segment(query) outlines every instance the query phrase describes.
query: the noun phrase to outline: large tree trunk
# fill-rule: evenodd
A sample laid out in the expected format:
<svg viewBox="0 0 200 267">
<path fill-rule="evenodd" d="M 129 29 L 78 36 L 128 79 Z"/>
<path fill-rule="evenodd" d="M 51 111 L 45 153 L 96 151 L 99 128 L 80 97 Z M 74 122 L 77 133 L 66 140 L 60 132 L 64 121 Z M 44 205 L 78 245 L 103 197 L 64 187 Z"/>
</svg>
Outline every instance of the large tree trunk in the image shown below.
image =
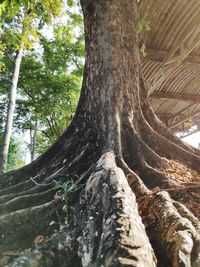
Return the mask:
<svg viewBox="0 0 200 267">
<path fill-rule="evenodd" d="M 151 112 L 142 80 L 136 25 L 138 19 L 137 0 L 82 0 L 86 40 L 86 61 L 81 95 L 75 118 L 63 135 L 46 153 L 31 164 L 20 170 L 1 176 L 0 207 L 0 249 L 6 256 L 6 251 L 30 246 L 35 237 L 39 235 L 48 235 L 52 230 L 48 223 L 57 216 L 61 227 L 63 217 L 68 220 L 63 232 L 40 245 L 35 241 L 37 249 L 26 253 L 26 260 L 34 266 L 93 266 L 156 266 L 175 267 L 188 266 L 196 267 L 200 266 L 200 221 L 186 207 L 177 201 L 177 195 L 172 192 L 171 196 L 166 192 L 151 192 L 154 187 L 173 189 L 179 186 L 158 170 L 169 166 L 168 162 L 163 156 L 181 161 L 199 170 L 200 157 L 186 145 L 179 146 L 177 140 L 167 131 L 168 139 L 164 136 L 165 128 L 155 117 L 148 116 Z M 76 184 L 76 191 L 59 196 L 53 185 L 59 181 L 65 182 L 72 179 Z M 68 206 L 68 213 L 61 214 L 61 210 L 64 204 Z M 24 256 L 14 262 L 23 260 Z"/>
<path fill-rule="evenodd" d="M 7 112 L 6 123 L 3 137 L 3 141 L 1 146 L 0 163 L 0 172 L 5 172 L 7 167 L 7 163 L 9 148 L 12 131 L 13 120 L 15 107 L 17 90 L 17 86 L 19 77 L 20 66 L 22 58 L 23 50 L 23 45 L 21 45 L 18 52 L 15 60 L 15 64 L 13 74 L 10 90 L 9 95 L 8 109 Z"/>
</svg>

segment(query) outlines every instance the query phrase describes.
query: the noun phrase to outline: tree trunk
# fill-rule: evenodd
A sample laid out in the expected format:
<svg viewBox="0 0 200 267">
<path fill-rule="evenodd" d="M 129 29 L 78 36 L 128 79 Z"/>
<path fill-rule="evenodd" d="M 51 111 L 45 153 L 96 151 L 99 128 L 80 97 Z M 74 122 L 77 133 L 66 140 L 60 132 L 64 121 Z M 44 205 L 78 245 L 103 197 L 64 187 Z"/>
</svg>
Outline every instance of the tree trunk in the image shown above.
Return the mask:
<svg viewBox="0 0 200 267">
<path fill-rule="evenodd" d="M 33 240 L 37 250 L 28 251 L 21 257 L 15 260 L 15 263 L 26 259 L 33 266 L 67 266 L 133 266 L 196 267 L 200 266 L 200 221 L 186 207 L 177 201 L 177 194 L 152 191 L 153 188 L 184 189 L 157 169 L 169 167 L 169 163 L 163 156 L 179 160 L 199 170 L 200 157 L 187 146 L 179 146 L 177 141 L 167 132 L 169 139 L 162 134 L 164 127 L 159 131 L 156 116 L 149 122 L 149 115 L 152 111 L 145 96 L 145 89 L 143 85 L 136 27 L 138 19 L 137 0 L 82 0 L 86 41 L 86 59 L 82 89 L 79 104 L 73 121 L 56 143 L 43 155 L 29 165 L 20 170 L 3 175 L 0 179 L 1 188 L 0 193 L 0 249 L 4 255 L 8 255 L 8 250 L 30 247 Z M 43 236 L 48 236 L 53 229 L 49 223 L 52 219 L 57 220 L 63 231 L 56 236 L 52 236 L 43 243 Z M 183 202 L 188 196 L 187 192 L 181 195 Z M 73 180 L 76 185 L 75 189 L 69 186 Z M 197 193 L 193 198 L 198 202 Z M 1 261 L 7 260 L 3 256 Z"/>
<path fill-rule="evenodd" d="M 22 58 L 23 50 L 23 45 L 21 45 L 17 54 L 16 58 L 15 63 L 12 80 L 9 95 L 9 100 L 7 113 L 6 122 L 4 133 L 2 146 L 1 147 L 0 166 L 0 170 L 1 172 L 5 172 L 7 167 L 7 161 L 9 149 L 11 134 L 12 134 L 12 130 L 13 120 L 15 108 L 16 99 L 17 87 L 19 76 L 20 66 Z"/>
<path fill-rule="evenodd" d="M 37 128 L 38 126 L 37 119 L 36 119 L 34 127 L 34 129 L 30 129 L 30 149 L 31 159 L 31 163 L 34 159 L 35 161 L 36 155 L 36 149 L 37 133 Z"/>
</svg>

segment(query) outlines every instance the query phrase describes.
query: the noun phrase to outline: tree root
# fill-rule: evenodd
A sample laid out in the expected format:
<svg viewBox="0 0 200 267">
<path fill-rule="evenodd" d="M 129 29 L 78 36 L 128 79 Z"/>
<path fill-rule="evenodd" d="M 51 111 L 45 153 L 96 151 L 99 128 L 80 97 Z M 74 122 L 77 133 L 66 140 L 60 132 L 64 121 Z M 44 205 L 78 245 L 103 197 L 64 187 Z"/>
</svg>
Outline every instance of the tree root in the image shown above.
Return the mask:
<svg viewBox="0 0 200 267">
<path fill-rule="evenodd" d="M 200 171 L 200 156 L 198 156 L 182 148 L 159 134 L 155 131 L 150 126 L 142 116 L 141 120 L 140 129 L 140 135 L 144 142 L 146 142 L 148 145 L 150 147 L 155 151 L 161 156 L 167 157 L 168 159 L 172 159 L 177 160 L 198 171 Z"/>
<path fill-rule="evenodd" d="M 44 187 L 40 187 L 34 186 L 32 188 L 26 191 L 22 191 L 18 193 L 13 193 L 1 196 L 0 197 L 0 204 L 7 202 L 13 199 L 13 198 L 23 196 L 27 194 L 33 194 L 40 193 L 47 190 L 51 188 L 51 186 Z"/>
<path fill-rule="evenodd" d="M 20 193 L 22 191 L 26 191 L 31 188 L 33 187 L 34 183 L 34 182 L 29 179 L 29 180 L 21 182 L 17 184 L 11 186 L 4 189 L 0 190 L 0 195 L 3 196 L 8 195 L 6 194 Z"/>
<path fill-rule="evenodd" d="M 47 191 L 35 194 L 28 194 L 21 196 L 16 197 L 5 203 L 1 204 L 0 205 L 0 216 L 4 214 L 7 214 L 13 211 L 15 211 L 43 204 L 52 200 L 54 195 L 55 195 L 55 189 L 49 189 Z"/>
<path fill-rule="evenodd" d="M 156 187 L 163 188 L 175 188 L 179 185 L 169 179 L 166 175 L 159 171 L 149 166 L 145 162 L 144 164 L 140 166 L 140 177 L 145 184 L 146 185 L 150 188 L 152 189 Z"/>
<path fill-rule="evenodd" d="M 196 230 L 199 235 L 200 233 L 200 223 L 198 219 L 182 204 L 180 202 L 174 201 L 173 200 L 173 204 L 181 216 L 186 218 L 191 221 Z"/>
<path fill-rule="evenodd" d="M 167 266 L 179 267 L 186 266 L 197 267 L 199 263 L 198 255 L 199 251 L 200 224 L 197 218 L 191 214 L 189 210 L 182 205 L 172 200 L 166 192 L 159 192 L 152 196 L 152 192 L 145 185 L 146 181 L 141 179 L 141 173 L 138 175 L 130 169 L 122 157 L 117 156 L 116 158 L 119 168 L 115 162 L 115 157 L 113 152 L 107 152 L 103 154 L 94 167 L 90 167 L 88 172 L 84 172 L 82 176 L 78 178 L 78 182 L 83 182 L 82 177 L 88 176 L 85 188 L 82 188 L 80 202 L 79 204 L 75 199 L 75 208 L 76 226 L 72 226 L 76 229 L 75 239 L 78 239 L 78 243 L 75 253 L 80 266 L 92 266 L 92 264 L 107 266 L 149 266 L 156 266 L 156 261 L 155 256 L 150 244 L 139 214 L 134 194 L 132 193 L 131 188 L 135 192 L 141 204 L 141 197 L 147 197 L 152 212 L 159 222 L 160 231 L 162 235 L 157 242 L 163 245 L 165 256 L 168 260 Z M 1 197 L 1 200 L 9 200 L 0 206 L 1 212 L 6 214 L 0 216 L 0 234 L 1 238 L 0 249 L 2 251 L 19 248 L 19 243 L 21 248 L 29 246 L 36 236 L 41 234 L 45 235 L 49 223 L 54 217 L 59 204 L 56 200 L 46 203 L 47 199 L 51 200 L 55 191 L 51 189 L 46 190 L 42 187 L 35 186 L 26 192 L 35 192 L 32 196 L 23 191 L 16 194 L 12 193 Z M 145 175 L 154 178 L 156 170 L 146 164 L 147 170 L 143 169 Z M 30 207 L 25 201 L 26 197 L 30 202 Z M 22 228 L 23 230 L 23 238 L 21 236 Z M 37 193 L 37 190 L 41 190 L 41 193 Z M 24 238 L 26 234 L 28 238 Z M 72 257 L 71 254 L 67 257 Z"/>
<path fill-rule="evenodd" d="M 53 200 L 54 190 L 51 183 L 55 178 L 60 180 L 72 177 L 82 184 L 80 203 L 77 203 L 78 197 L 74 194 L 75 225 L 71 226 L 76 230 L 75 239 L 79 239 L 76 251 L 81 259 L 78 266 L 92 266 L 93 264 L 107 266 L 156 266 L 155 255 L 150 243 L 139 214 L 135 194 L 140 204 L 143 197 L 147 197 L 152 212 L 159 222 L 161 238 L 158 234 L 158 243 L 163 244 L 163 249 L 169 265 L 175 267 L 188 266 L 197 267 L 199 263 L 198 259 L 199 247 L 199 221 L 183 206 L 177 204 L 163 191 L 152 196 L 152 191 L 148 189 L 157 186 L 167 188 L 177 187 L 163 174 L 154 168 L 168 166 L 167 161 L 163 158 L 142 140 L 144 136 L 137 134 L 132 124 L 125 123 L 121 133 L 123 154 L 116 153 L 116 165 L 114 152 L 105 152 L 96 164 L 96 158 L 102 147 L 94 155 L 94 147 L 90 147 L 85 144 L 82 151 L 78 149 L 66 160 L 64 155 L 59 165 L 58 161 L 48 170 L 41 169 L 38 174 L 30 179 L 30 174 L 19 183 L 10 175 L 10 186 L 6 187 L 6 182 L 0 192 L 0 234 L 1 238 L 0 249 L 2 251 L 30 246 L 35 237 L 41 234 L 45 235 L 50 229 L 48 225 L 51 219 L 55 218 L 55 214 L 61 203 Z M 23 237 L 20 235 L 23 228 Z M 88 159 L 87 165 L 84 163 Z M 77 170 L 76 165 L 80 166 Z M 160 255 L 158 255 L 160 263 Z"/>
<path fill-rule="evenodd" d="M 156 266 L 155 257 L 149 242 L 137 210 L 137 206 L 134 195 L 131 191 L 122 170 L 116 166 L 113 152 L 106 152 L 100 159 L 97 164 L 95 171 L 90 177 L 86 185 L 85 192 L 82 196 L 81 203 L 82 208 L 80 212 L 80 217 L 78 221 L 82 230 L 78 239 L 79 241 L 79 254 L 82 259 L 82 267 L 97 265 L 108 266 L 152 266 Z"/>
<path fill-rule="evenodd" d="M 36 206 L 16 211 L 0 216 L 0 252 L 22 248 L 30 246 L 36 236 L 43 234 L 44 235 L 48 233 L 49 223 L 55 216 L 55 212 L 58 205 L 58 200 L 52 200 L 51 202 Z"/>
<path fill-rule="evenodd" d="M 166 159 L 162 158 L 149 147 L 144 143 L 135 131 L 133 126 L 131 122 L 127 122 L 127 124 L 123 126 L 124 130 L 122 138 L 122 142 L 124 150 L 123 155 L 130 168 L 136 172 L 140 177 L 145 184 L 150 188 L 158 186 L 162 188 L 176 186 L 176 184 L 171 181 L 161 172 L 154 168 L 166 168 L 169 166 Z"/>
<path fill-rule="evenodd" d="M 185 143 L 176 136 L 172 134 L 172 133 L 168 127 L 159 119 L 152 109 L 148 98 L 148 92 L 146 88 L 144 83 L 144 79 L 142 74 L 142 70 L 140 70 L 141 77 L 140 80 L 140 87 L 141 107 L 142 113 L 145 119 L 152 128 L 159 134 L 179 146 L 185 150 L 197 155 L 198 156 L 200 156 L 200 151 L 190 145 Z"/>
<path fill-rule="evenodd" d="M 84 133 L 83 132 L 87 125 L 83 121 L 79 121 L 79 119 L 74 119 L 73 121 L 63 134 L 56 142 L 53 146 L 48 149 L 45 153 L 30 164 L 25 166 L 22 168 L 17 170 L 2 174 L 0 177 L 0 187 L 2 191 L 5 188 L 6 191 L 8 187 L 12 188 L 15 184 L 17 188 L 19 183 L 28 182 L 32 176 L 37 181 L 44 181 L 48 177 L 50 177 L 56 173 L 64 166 L 64 169 L 67 165 L 68 170 L 73 169 L 75 164 L 78 166 L 77 162 L 79 162 L 80 166 L 86 169 L 90 168 L 89 167 L 90 161 L 98 158 L 99 153 L 99 147 L 96 147 L 96 138 L 94 142 L 94 134 L 90 128 L 88 127 Z M 82 133 L 86 137 L 82 139 Z M 87 163 L 83 159 L 88 158 Z M 81 164 L 81 159 L 85 162 Z M 80 125 L 78 129 L 76 125 Z"/>
<path fill-rule="evenodd" d="M 119 167 L 123 170 L 126 176 L 130 187 L 133 191 L 136 196 L 136 198 L 145 197 L 149 196 L 151 194 L 151 190 L 149 190 L 137 174 L 131 170 L 128 166 L 124 161 L 124 160 L 120 158 L 119 163 L 118 162 Z"/>
<path fill-rule="evenodd" d="M 150 205 L 153 213 L 159 221 L 160 230 L 162 234 L 163 246 L 166 256 L 171 262 L 174 267 L 183 267 L 181 266 L 190 267 L 196 267 L 200 266 L 200 234 L 195 227 L 196 226 L 200 227 L 199 221 L 195 221 L 195 225 L 192 224 L 192 221 L 187 218 L 181 216 L 178 211 L 174 206 L 172 201 L 169 196 L 167 192 L 160 192 L 151 200 Z M 190 214 L 188 210 L 186 214 Z M 189 217 L 193 217 L 191 214 Z"/>
<path fill-rule="evenodd" d="M 71 232 L 62 233 L 58 234 L 58 233 L 53 235 L 49 238 L 45 240 L 45 238 L 40 244 L 35 244 L 34 248 L 18 252 L 19 253 L 6 252 L 2 253 L 0 260 L 0 266 L 12 267 L 15 266 L 27 266 L 34 267 L 36 266 L 53 267 L 57 266 L 62 267 L 80 267 L 81 265 L 80 259 L 77 254 L 77 243 L 75 233 L 71 231 Z"/>
<path fill-rule="evenodd" d="M 145 144 L 145 143 L 136 132 L 131 121 L 126 120 L 123 124 L 122 144 L 123 150 L 123 155 L 126 161 L 130 165 L 133 170 L 137 169 L 138 165 L 142 162 L 146 162 L 148 164 L 152 167 L 157 168 L 167 168 L 168 166 L 168 162 L 163 158 L 158 155 L 152 148 Z"/>
<path fill-rule="evenodd" d="M 152 128 L 161 135 L 171 141 L 177 145 L 181 147 L 185 150 L 195 154 L 198 156 L 200 156 L 200 151 L 194 147 L 190 146 L 190 145 L 185 143 L 182 141 L 176 136 L 172 134 L 169 128 L 161 121 L 159 119 L 153 111 L 150 106 L 150 104 L 146 104 L 145 102 L 145 107 L 141 110 L 143 110 L 143 114 L 145 118 Z M 147 99 L 146 102 L 148 102 Z"/>
</svg>

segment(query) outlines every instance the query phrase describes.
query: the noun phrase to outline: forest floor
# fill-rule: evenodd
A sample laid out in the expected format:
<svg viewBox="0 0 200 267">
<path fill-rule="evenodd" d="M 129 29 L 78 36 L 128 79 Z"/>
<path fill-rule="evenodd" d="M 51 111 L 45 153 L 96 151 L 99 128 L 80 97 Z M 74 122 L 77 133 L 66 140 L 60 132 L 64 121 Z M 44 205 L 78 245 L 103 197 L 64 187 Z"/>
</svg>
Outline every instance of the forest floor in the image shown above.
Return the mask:
<svg viewBox="0 0 200 267">
<path fill-rule="evenodd" d="M 170 166 L 170 168 L 165 169 L 161 170 L 170 180 L 180 185 L 180 189 L 174 190 L 174 192 L 172 188 L 172 197 L 176 199 L 176 201 L 178 201 L 183 204 L 199 219 L 200 219 L 200 174 L 185 165 L 173 160 L 167 160 Z M 196 201 L 193 200 L 195 199 Z"/>
<path fill-rule="evenodd" d="M 185 165 L 182 164 L 177 161 L 171 160 L 166 159 L 169 165 L 169 168 L 163 169 L 158 170 L 165 174 L 173 183 L 177 185 L 175 188 L 162 188 L 157 187 L 153 189 L 153 193 L 148 196 L 144 197 L 138 199 L 139 212 L 141 216 L 147 232 L 148 236 L 156 254 L 158 261 L 158 267 L 163 267 L 167 265 L 164 263 L 162 261 L 164 251 L 162 250 L 161 235 L 162 233 L 159 228 L 159 223 L 151 210 L 150 206 L 150 198 L 154 196 L 161 191 L 167 191 L 175 202 L 179 202 L 189 209 L 193 214 L 197 218 L 200 220 L 200 174 Z"/>
</svg>

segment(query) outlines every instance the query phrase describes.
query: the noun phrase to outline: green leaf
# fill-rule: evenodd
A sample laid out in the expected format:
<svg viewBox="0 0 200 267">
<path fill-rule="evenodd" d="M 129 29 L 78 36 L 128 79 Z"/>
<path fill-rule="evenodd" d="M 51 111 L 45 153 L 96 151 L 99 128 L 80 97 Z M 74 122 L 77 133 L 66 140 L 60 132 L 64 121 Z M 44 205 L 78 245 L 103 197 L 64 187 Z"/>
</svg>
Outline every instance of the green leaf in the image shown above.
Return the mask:
<svg viewBox="0 0 200 267">
<path fill-rule="evenodd" d="M 145 20 L 142 20 L 138 21 L 136 28 L 137 32 L 139 33 L 149 31 L 151 29 L 150 26 L 150 22 Z"/>
<path fill-rule="evenodd" d="M 61 233 L 65 228 L 65 225 L 60 225 L 60 228 L 59 229 Z"/>
<path fill-rule="evenodd" d="M 54 221 L 51 221 L 49 224 L 49 226 L 56 224 L 58 224 Z"/>
<path fill-rule="evenodd" d="M 65 204 L 62 208 L 63 212 L 67 213 L 68 211 L 68 206 Z"/>
<path fill-rule="evenodd" d="M 143 57 L 146 57 L 147 55 L 145 44 L 143 44 L 139 50 Z"/>
</svg>

